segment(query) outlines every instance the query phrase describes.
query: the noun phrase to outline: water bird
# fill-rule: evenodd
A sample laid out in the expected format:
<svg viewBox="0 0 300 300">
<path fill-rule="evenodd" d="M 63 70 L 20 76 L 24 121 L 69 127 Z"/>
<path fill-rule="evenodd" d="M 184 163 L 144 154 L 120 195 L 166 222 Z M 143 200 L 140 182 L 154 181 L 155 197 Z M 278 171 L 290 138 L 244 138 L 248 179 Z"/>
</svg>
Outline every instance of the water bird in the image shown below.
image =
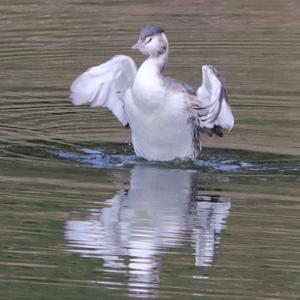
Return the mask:
<svg viewBox="0 0 300 300">
<path fill-rule="evenodd" d="M 71 86 L 70 101 L 75 106 L 88 104 L 92 107 L 104 107 L 109 109 L 124 126 L 129 126 L 131 130 L 131 137 L 134 150 L 137 156 L 152 161 L 167 161 L 177 159 L 194 159 L 201 153 L 201 133 L 223 137 L 223 130 L 231 131 L 234 125 L 234 119 L 228 99 L 227 92 L 222 78 L 217 70 L 209 65 L 202 65 L 202 84 L 198 89 L 172 78 L 164 76 L 163 72 L 167 64 L 169 51 L 169 42 L 164 29 L 158 26 L 150 25 L 145 25 L 140 32 L 138 40 L 132 47 L 148 57 L 138 69 L 133 59 L 125 55 L 116 55 L 106 62 L 97 66 L 90 68 L 74 80 Z"/>
</svg>

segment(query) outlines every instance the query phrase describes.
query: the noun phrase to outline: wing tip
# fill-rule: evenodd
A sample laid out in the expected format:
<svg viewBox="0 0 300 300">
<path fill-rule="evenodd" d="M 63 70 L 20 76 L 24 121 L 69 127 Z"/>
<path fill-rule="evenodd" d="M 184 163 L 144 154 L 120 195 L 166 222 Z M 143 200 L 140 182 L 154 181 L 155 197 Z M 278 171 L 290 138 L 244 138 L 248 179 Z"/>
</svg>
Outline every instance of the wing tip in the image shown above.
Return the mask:
<svg viewBox="0 0 300 300">
<path fill-rule="evenodd" d="M 221 74 L 214 66 L 210 65 L 203 65 L 202 69 L 203 71 L 203 72 L 207 73 L 211 72 L 213 76 L 214 75 L 222 84 L 223 86 L 224 84 L 224 80 Z"/>
<path fill-rule="evenodd" d="M 74 93 L 71 92 L 69 96 L 69 102 L 70 102 L 72 106 L 79 106 L 83 104 L 84 103 L 80 103 L 80 100 L 79 102 L 77 98 L 76 100 L 76 95 L 75 97 Z"/>
<path fill-rule="evenodd" d="M 77 106 L 76 103 L 76 101 L 75 101 L 73 93 L 71 92 L 69 96 L 69 101 L 72 106 Z"/>
</svg>

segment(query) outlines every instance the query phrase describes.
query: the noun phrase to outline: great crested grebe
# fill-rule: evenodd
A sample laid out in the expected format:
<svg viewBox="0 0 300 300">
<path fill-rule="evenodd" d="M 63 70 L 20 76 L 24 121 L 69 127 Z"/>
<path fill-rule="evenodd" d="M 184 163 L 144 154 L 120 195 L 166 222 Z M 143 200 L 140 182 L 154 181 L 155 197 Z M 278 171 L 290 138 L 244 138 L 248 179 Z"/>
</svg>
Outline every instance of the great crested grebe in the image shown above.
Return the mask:
<svg viewBox="0 0 300 300">
<path fill-rule="evenodd" d="M 201 143 L 200 136 L 202 132 L 211 135 L 223 136 L 223 129 L 230 131 L 234 125 L 234 118 L 231 111 L 223 81 L 216 69 L 208 65 L 202 66 L 202 85 L 196 89 L 187 84 L 165 76 L 162 73 L 166 66 L 168 58 L 169 44 L 166 34 L 160 26 L 145 25 L 142 29 L 137 42 L 132 48 L 137 49 L 148 57 L 138 69 L 135 63 L 129 56 L 121 55 L 115 56 L 103 64 L 91 68 L 79 76 L 72 84 L 71 89 L 70 100 L 73 105 L 89 104 L 93 107 L 107 107 L 124 126 L 129 125 L 132 135 L 132 142 L 136 155 L 149 160 L 166 161 L 178 158 L 184 159 L 197 157 L 201 150 Z"/>
</svg>

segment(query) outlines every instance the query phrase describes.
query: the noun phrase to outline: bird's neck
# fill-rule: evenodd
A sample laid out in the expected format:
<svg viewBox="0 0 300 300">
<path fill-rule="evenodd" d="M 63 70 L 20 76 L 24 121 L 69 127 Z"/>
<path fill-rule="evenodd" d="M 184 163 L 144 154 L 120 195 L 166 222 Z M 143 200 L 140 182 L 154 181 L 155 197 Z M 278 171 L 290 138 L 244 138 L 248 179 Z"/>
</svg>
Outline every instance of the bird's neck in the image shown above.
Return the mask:
<svg viewBox="0 0 300 300">
<path fill-rule="evenodd" d="M 152 56 L 151 56 L 144 62 L 152 66 L 157 72 L 162 73 L 164 70 L 167 64 L 168 60 L 168 47 L 164 52 L 158 55 Z"/>
</svg>

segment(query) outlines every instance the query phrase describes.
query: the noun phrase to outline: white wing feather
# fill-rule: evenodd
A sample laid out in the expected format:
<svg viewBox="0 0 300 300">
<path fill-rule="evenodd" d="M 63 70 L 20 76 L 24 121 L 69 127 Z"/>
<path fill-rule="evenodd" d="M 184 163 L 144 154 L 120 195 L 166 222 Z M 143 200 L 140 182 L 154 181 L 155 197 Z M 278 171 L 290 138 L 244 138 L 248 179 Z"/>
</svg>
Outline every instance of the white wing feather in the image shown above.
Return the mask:
<svg viewBox="0 0 300 300">
<path fill-rule="evenodd" d="M 124 110 L 125 91 L 132 86 L 137 73 L 137 68 L 135 62 L 130 57 L 123 55 L 114 56 L 114 57 L 105 63 L 98 66 L 92 67 L 75 79 L 71 86 L 70 99 L 71 103 L 76 106 L 81 105 L 88 104 L 92 107 L 105 107 L 112 111 L 112 112 L 124 126 L 128 123 Z"/>
<path fill-rule="evenodd" d="M 233 128 L 234 124 L 234 118 L 227 97 L 227 93 L 225 88 L 221 77 L 217 71 L 213 67 L 205 64 L 202 68 L 202 84 L 197 91 L 197 97 L 199 101 L 199 105 L 200 125 L 202 128 L 206 128 L 210 129 L 215 127 L 213 126 L 218 126 L 229 131 Z"/>
</svg>

